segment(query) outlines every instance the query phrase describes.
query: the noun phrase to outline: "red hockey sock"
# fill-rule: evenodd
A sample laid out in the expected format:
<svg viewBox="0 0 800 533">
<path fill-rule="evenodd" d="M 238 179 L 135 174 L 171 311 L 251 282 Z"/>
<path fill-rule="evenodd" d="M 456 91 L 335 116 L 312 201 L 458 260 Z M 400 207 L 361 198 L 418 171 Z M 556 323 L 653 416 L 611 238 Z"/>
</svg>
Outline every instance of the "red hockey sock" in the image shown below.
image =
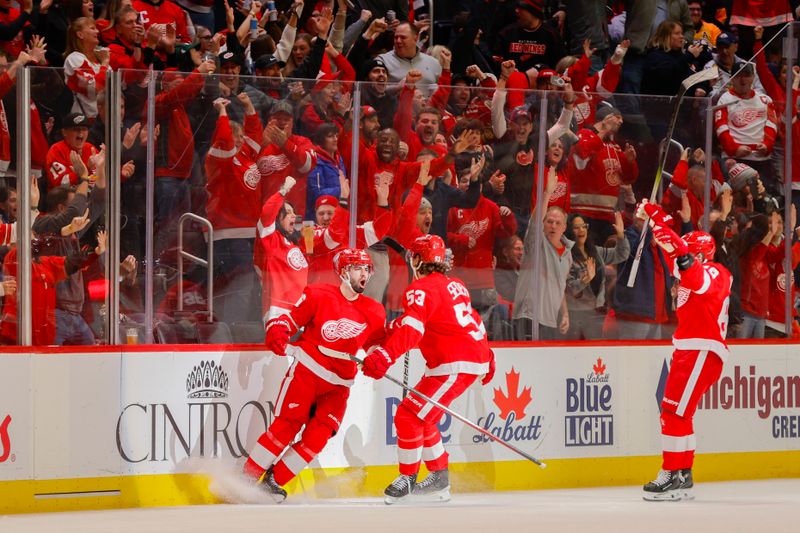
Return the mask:
<svg viewBox="0 0 800 533">
<path fill-rule="evenodd" d="M 300 427 L 300 423 L 293 420 L 288 420 L 278 417 L 273 422 L 265 433 L 260 436 L 243 468 L 244 474 L 255 479 L 259 479 L 263 474 L 274 462 L 276 457 L 282 453 L 288 443 L 293 439 Z"/>
<path fill-rule="evenodd" d="M 424 431 L 422 458 L 425 461 L 426 467 L 430 472 L 446 469 L 448 466 L 448 455 L 443 446 L 440 432 L 435 424 L 426 424 Z"/>
<path fill-rule="evenodd" d="M 301 472 L 307 465 L 324 447 L 333 434 L 332 428 L 315 418 L 308 423 L 299 442 L 292 446 L 273 468 L 273 472 L 276 482 L 283 486 Z"/>
<path fill-rule="evenodd" d="M 398 454 L 399 470 L 402 475 L 413 475 L 419 471 L 420 463 L 422 458 L 423 442 L 423 422 L 413 413 L 401 404 L 398 408 L 395 418 L 395 423 L 398 439 Z"/>
<path fill-rule="evenodd" d="M 662 435 L 662 469 L 667 470 L 674 470 L 691 468 L 693 464 L 694 453 L 696 445 L 692 419 L 679 416 L 671 411 L 663 410 L 661 415 Z"/>
</svg>

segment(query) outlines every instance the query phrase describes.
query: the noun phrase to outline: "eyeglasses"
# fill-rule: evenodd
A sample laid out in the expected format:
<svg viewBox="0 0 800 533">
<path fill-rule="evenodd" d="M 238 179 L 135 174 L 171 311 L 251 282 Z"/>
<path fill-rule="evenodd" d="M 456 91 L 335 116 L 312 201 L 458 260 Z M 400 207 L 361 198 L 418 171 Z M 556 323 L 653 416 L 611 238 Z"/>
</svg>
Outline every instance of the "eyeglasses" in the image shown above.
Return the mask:
<svg viewBox="0 0 800 533">
<path fill-rule="evenodd" d="M 573 231 L 574 230 L 578 230 L 581 229 L 585 230 L 589 228 L 589 224 L 587 223 L 583 223 L 585 224 L 576 224 L 572 226 Z"/>
</svg>

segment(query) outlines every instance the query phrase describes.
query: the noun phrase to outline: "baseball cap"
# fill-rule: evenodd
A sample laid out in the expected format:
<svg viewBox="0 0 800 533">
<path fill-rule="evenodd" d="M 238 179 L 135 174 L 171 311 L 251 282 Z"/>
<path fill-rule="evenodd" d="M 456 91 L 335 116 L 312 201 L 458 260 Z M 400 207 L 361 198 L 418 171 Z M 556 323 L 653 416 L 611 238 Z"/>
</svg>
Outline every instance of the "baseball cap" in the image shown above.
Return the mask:
<svg viewBox="0 0 800 533">
<path fill-rule="evenodd" d="M 282 67 L 285 66 L 285 62 L 281 61 L 272 54 L 262 55 L 263 56 L 258 57 L 254 63 L 254 67 L 257 69 L 265 69 L 273 65 L 277 64 Z"/>
<path fill-rule="evenodd" d="M 280 100 L 273 104 L 270 110 L 270 116 L 274 115 L 278 113 L 286 113 L 293 116 L 294 114 L 294 108 L 290 103 L 285 100 Z"/>
<path fill-rule="evenodd" d="M 622 113 L 616 108 L 610 105 L 602 105 L 597 108 L 595 115 L 595 120 L 599 122 L 605 118 L 610 115 L 617 115 L 622 116 Z"/>
<path fill-rule="evenodd" d="M 544 4 L 543 0 L 521 0 L 517 3 L 517 7 L 528 11 L 535 16 L 539 18 L 543 18 L 544 7 L 543 4 Z"/>
<path fill-rule="evenodd" d="M 741 72 L 741 75 L 754 75 L 754 71 L 752 63 L 741 62 L 737 62 L 733 67 L 731 72 L 731 76 L 735 76 Z"/>
<path fill-rule="evenodd" d="M 333 72 L 326 73 L 318 77 L 317 81 L 311 91 L 313 95 L 317 93 L 324 89 L 333 82 L 338 80 L 342 76 L 342 71 L 337 71 Z"/>
<path fill-rule="evenodd" d="M 317 198 L 315 202 L 315 210 L 320 208 L 322 206 L 329 205 L 334 207 L 338 205 L 339 201 L 335 196 L 331 195 L 322 195 Z"/>
<path fill-rule="evenodd" d="M 363 105 L 360 110 L 361 114 L 361 118 L 365 119 L 370 118 L 377 115 L 378 114 L 377 110 L 373 107 L 369 105 Z"/>
<path fill-rule="evenodd" d="M 556 71 L 550 68 L 545 68 L 538 71 L 537 81 L 549 81 L 549 78 L 553 77 L 557 77 L 558 75 Z"/>
<path fill-rule="evenodd" d="M 71 113 L 65 117 L 62 123 L 62 128 L 89 128 L 89 119 L 84 114 L 80 113 Z"/>
<path fill-rule="evenodd" d="M 230 62 L 232 62 L 241 67 L 244 65 L 244 60 L 241 54 L 231 51 L 227 51 L 219 56 L 220 65 Z"/>
<path fill-rule="evenodd" d="M 518 106 L 511 111 L 510 117 L 510 121 L 515 122 L 520 119 L 526 119 L 530 122 L 532 122 L 532 116 L 529 110 L 524 106 Z"/>
<path fill-rule="evenodd" d="M 729 46 L 732 44 L 738 43 L 738 38 L 735 34 L 724 32 L 717 37 L 716 42 L 716 47 L 723 46 Z"/>
</svg>

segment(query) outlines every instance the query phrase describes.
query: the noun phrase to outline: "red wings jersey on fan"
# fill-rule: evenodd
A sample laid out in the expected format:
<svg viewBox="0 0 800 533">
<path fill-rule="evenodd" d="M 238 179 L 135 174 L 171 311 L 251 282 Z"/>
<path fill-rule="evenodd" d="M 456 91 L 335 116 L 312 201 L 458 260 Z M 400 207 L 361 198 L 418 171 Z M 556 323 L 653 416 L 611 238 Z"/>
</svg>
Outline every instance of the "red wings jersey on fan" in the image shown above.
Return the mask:
<svg viewBox="0 0 800 533">
<path fill-rule="evenodd" d="M 384 347 L 393 359 L 397 359 L 401 354 L 418 345 L 427 365 L 426 375 L 443 375 L 460 373 L 481 375 L 487 373 L 492 355 L 489 348 L 484 325 L 478 313 L 472 309 L 468 290 L 460 280 L 437 273 L 433 273 L 411 283 L 405 293 L 404 313 L 397 321 L 399 327 L 392 332 Z"/>
<path fill-rule="evenodd" d="M 724 362 L 727 358 L 728 348 L 725 340 L 728 323 L 728 311 L 732 277 L 729 271 L 720 264 L 711 262 L 702 264 L 695 262 L 688 270 L 681 272 L 675 267 L 673 272 L 680 280 L 677 296 L 677 311 L 678 325 L 673 337 L 673 345 L 679 350 L 708 350 L 717 354 Z"/>
<path fill-rule="evenodd" d="M 305 326 L 302 336 L 295 344 L 296 348 L 294 354 L 298 361 L 320 378 L 335 384 L 350 384 L 341 382 L 352 380 L 357 372 L 356 364 L 348 357 L 356 354 L 359 349 L 377 344 L 384 339 L 385 312 L 383 306 L 371 298 L 361 295 L 352 301 L 346 299 L 338 286 L 329 284 L 315 284 L 306 287 L 301 298 L 288 315 L 293 326 L 292 331 Z"/>
</svg>

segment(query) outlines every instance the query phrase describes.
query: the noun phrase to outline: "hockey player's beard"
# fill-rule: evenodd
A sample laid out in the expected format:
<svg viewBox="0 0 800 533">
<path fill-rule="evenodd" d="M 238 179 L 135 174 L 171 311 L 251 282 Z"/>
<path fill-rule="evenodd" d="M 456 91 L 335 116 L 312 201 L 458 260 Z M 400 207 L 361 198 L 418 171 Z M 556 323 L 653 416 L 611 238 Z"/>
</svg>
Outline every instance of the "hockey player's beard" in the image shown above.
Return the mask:
<svg viewBox="0 0 800 533">
<path fill-rule="evenodd" d="M 368 278 L 364 279 L 354 279 L 350 278 L 349 284 L 352 290 L 357 294 L 362 294 L 366 287 L 367 281 L 368 283 Z"/>
</svg>

